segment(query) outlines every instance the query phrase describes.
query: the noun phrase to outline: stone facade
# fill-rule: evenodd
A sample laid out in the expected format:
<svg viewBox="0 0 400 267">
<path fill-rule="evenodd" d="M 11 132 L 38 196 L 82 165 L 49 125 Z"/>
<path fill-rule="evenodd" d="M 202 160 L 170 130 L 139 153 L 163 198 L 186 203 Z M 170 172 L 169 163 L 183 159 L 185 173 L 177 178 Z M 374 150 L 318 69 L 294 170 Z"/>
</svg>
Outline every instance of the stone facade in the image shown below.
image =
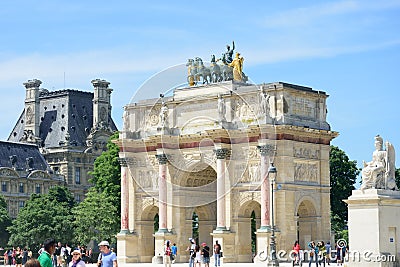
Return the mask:
<svg viewBox="0 0 400 267">
<path fill-rule="evenodd" d="M 26 93 L 25 106 L 7 141 L 37 145 L 52 171 L 59 176 L 63 176 L 67 186 L 74 195 L 76 201 L 82 201 L 89 187 L 89 172 L 93 170 L 94 160 L 105 150 L 108 139 L 117 129 L 111 117 L 111 104 L 110 99 L 113 89 L 109 88 L 110 82 L 98 79 L 92 80 L 94 93 L 70 89 L 51 91 L 40 87 L 42 81 L 35 79 L 24 82 Z"/>
<path fill-rule="evenodd" d="M 192 216 L 194 211 L 199 217 L 199 241 L 212 245 L 218 239 L 224 253 L 224 262 L 252 262 L 251 237 L 251 213 L 256 213 L 257 230 L 257 252 L 265 251 L 270 233 L 270 187 L 267 171 L 269 163 L 273 161 L 278 171 L 274 188 L 274 213 L 277 232 L 277 248 L 291 251 L 294 240 L 299 239 L 303 248 L 309 240 L 330 240 L 330 190 L 329 159 L 330 141 L 339 134 L 331 131 L 326 119 L 326 93 L 309 88 L 280 82 L 260 85 L 251 85 L 230 81 L 204 86 L 176 89 L 172 96 L 159 99 L 150 99 L 125 106 L 124 127 L 118 143 L 121 149 L 120 156 L 126 164 L 122 166 L 122 197 L 121 232 L 118 236 L 118 257 L 121 262 L 150 262 L 163 254 L 163 242 L 168 239 L 177 244 L 182 252 L 188 245 L 188 238 L 192 236 Z M 154 234 L 154 218 L 157 213 L 160 217 L 160 225 L 165 222 L 166 227 Z M 180 252 L 178 261 L 187 261 L 188 255 Z"/>
<path fill-rule="evenodd" d="M 33 193 L 38 194 L 46 194 L 50 188 L 57 185 L 65 185 L 65 181 L 63 176 L 54 173 L 41 154 L 37 146 L 30 144 L 8 142 L 0 141 L 0 175 L 1 193 L 4 197 L 6 201 L 9 214 L 11 218 L 16 218 L 20 209 L 24 207 L 25 203 Z"/>
</svg>

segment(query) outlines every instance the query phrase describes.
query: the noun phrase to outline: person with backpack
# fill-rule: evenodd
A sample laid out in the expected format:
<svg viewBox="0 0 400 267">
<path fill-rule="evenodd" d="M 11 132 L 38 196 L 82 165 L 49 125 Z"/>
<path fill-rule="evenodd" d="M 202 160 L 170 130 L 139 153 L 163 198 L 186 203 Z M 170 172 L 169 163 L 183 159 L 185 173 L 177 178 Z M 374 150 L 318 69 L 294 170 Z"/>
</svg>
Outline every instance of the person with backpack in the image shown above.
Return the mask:
<svg viewBox="0 0 400 267">
<path fill-rule="evenodd" d="M 194 263 L 195 253 L 196 243 L 195 239 L 191 238 L 189 238 L 190 244 L 186 250 L 187 251 L 189 251 L 189 267 L 194 267 Z"/>
<path fill-rule="evenodd" d="M 169 266 L 170 267 L 171 267 L 171 262 L 172 250 L 170 246 L 170 241 L 168 240 L 167 239 L 164 250 L 164 255 L 163 259 L 165 267 Z"/>
</svg>

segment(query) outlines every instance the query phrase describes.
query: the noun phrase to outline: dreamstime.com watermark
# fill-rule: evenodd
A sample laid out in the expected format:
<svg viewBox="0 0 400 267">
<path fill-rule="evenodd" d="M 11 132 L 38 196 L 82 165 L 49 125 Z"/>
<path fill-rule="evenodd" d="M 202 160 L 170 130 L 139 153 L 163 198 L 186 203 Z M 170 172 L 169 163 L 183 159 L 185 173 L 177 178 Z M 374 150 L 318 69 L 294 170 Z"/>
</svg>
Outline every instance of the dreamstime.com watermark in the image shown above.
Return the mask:
<svg viewBox="0 0 400 267">
<path fill-rule="evenodd" d="M 345 251 L 344 258 L 342 252 L 348 246 L 344 240 L 340 240 L 339 244 L 337 248 L 330 251 L 329 255 L 323 256 L 320 252 L 318 256 L 318 261 L 322 261 L 324 257 L 329 259 L 331 262 L 335 262 L 338 260 L 344 260 L 344 262 L 396 262 L 396 255 L 388 254 L 377 254 L 369 250 L 365 250 L 361 251 L 353 250 Z M 313 252 L 310 248 L 309 250 L 300 250 L 299 256 L 295 250 L 288 251 L 282 250 L 276 251 L 276 257 L 278 261 L 282 262 L 295 261 L 295 260 L 308 261 L 313 257 L 313 261 L 315 261 L 315 255 L 314 257 Z M 258 261 L 269 261 L 271 258 L 271 253 L 265 253 L 265 251 L 260 251 L 257 255 Z"/>
<path fill-rule="evenodd" d="M 367 250 L 362 251 L 348 251 L 345 256 L 344 259 L 345 262 L 396 262 L 396 256 L 394 255 L 379 254 L 377 255 L 372 252 L 373 251 Z M 282 262 L 293 261 L 297 259 L 296 251 L 292 250 L 291 251 L 280 250 L 276 252 L 277 259 Z M 261 261 L 266 261 L 270 259 L 270 255 L 268 255 L 264 251 L 258 252 L 257 258 Z M 302 250 L 303 257 L 300 256 L 303 261 L 309 261 L 310 257 L 311 250 Z M 332 250 L 329 258 L 331 262 L 335 262 L 338 258 L 335 250 Z M 319 255 L 317 260 L 322 260 L 323 255 Z"/>
</svg>

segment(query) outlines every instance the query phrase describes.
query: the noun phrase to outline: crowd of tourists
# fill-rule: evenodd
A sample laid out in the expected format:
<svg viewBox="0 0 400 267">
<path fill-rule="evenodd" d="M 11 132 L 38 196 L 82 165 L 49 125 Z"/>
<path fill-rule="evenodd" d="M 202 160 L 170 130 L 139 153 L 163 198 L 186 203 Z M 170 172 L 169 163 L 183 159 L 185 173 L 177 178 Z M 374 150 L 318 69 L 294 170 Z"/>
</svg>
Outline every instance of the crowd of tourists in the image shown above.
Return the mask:
<svg viewBox="0 0 400 267">
<path fill-rule="evenodd" d="M 196 244 L 196 240 L 192 238 L 189 238 L 189 245 L 185 251 L 189 254 L 189 267 L 201 267 L 202 265 L 205 267 L 209 267 L 210 261 L 210 256 L 213 255 L 215 262 L 215 267 L 220 267 L 220 259 L 222 255 L 221 245 L 216 240 L 213 246 L 213 250 L 211 251 L 209 246 L 204 242 L 200 244 L 201 245 Z M 175 243 L 171 244 L 171 241 L 167 240 L 165 243 L 164 250 L 163 262 L 166 267 L 170 267 L 175 261 L 178 253 L 178 249 Z"/>
<path fill-rule="evenodd" d="M 343 266 L 343 265 L 347 250 L 346 246 L 342 244 L 337 244 L 332 248 L 330 241 L 326 242 L 322 241 L 317 242 L 313 241 L 310 241 L 307 246 L 306 250 L 301 250 L 298 240 L 294 242 L 293 249 L 294 256 L 293 265 L 301 265 L 301 263 L 307 259 L 306 256 L 308 257 L 309 267 L 311 267 L 312 263 L 315 263 L 315 266 L 323 266 L 330 265 L 331 262 L 336 262 L 336 266 Z"/>
<path fill-rule="evenodd" d="M 4 266 L 8 265 L 18 267 L 84 267 L 89 263 L 96 263 L 98 267 L 118 267 L 116 255 L 110 247 L 108 241 L 103 241 L 98 244 L 100 252 L 96 260 L 93 255 L 93 250 L 84 246 L 75 246 L 71 248 L 68 244 L 62 245 L 61 242 L 57 242 L 52 238 L 50 238 L 45 240 L 38 252 L 38 258 L 34 258 L 32 251 L 25 249 L 23 250 L 19 247 L 11 249 L 5 251 L 4 256 Z"/>
</svg>

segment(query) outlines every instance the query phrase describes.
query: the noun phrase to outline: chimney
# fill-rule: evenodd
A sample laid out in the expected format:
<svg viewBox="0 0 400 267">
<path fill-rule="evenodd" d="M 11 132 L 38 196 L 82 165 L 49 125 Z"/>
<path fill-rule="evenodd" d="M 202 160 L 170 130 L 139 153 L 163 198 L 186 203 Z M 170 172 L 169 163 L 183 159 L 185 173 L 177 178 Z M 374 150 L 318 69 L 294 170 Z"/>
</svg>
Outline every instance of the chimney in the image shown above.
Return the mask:
<svg viewBox="0 0 400 267">
<path fill-rule="evenodd" d="M 93 108 L 93 129 L 99 128 L 108 129 L 111 113 L 111 108 L 110 99 L 111 93 L 114 89 L 109 88 L 110 82 L 100 79 L 96 79 L 91 81 L 93 85 L 94 89 Z"/>
<path fill-rule="evenodd" d="M 34 138 L 27 139 L 26 141 L 30 142 L 36 142 L 35 138 L 39 138 L 39 130 L 40 116 L 39 87 L 42 82 L 36 79 L 32 79 L 34 80 L 29 80 L 23 84 L 26 88 L 25 111 L 25 127 L 24 132 Z"/>
</svg>

